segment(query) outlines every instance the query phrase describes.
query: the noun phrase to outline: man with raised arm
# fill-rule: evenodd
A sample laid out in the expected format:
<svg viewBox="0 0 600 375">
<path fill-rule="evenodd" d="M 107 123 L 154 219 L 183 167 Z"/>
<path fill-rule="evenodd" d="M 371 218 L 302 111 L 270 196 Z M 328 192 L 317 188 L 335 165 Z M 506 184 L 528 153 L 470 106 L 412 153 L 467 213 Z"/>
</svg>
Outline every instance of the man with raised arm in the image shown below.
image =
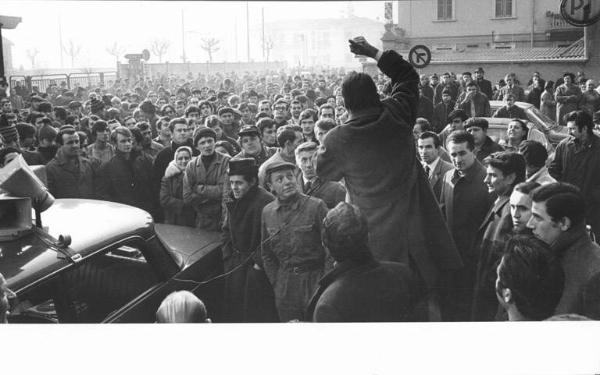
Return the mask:
<svg viewBox="0 0 600 375">
<path fill-rule="evenodd" d="M 367 74 L 352 72 L 345 77 L 342 86 L 342 94 L 348 113 L 348 118 L 343 125 L 333 129 L 327 134 L 318 153 L 317 174 L 322 180 L 338 181 L 344 178 L 351 202 L 359 207 L 367 218 L 369 230 L 369 246 L 376 260 L 401 262 L 409 266 L 420 277 L 420 287 L 429 292 L 427 306 L 423 306 L 423 318 L 431 320 L 439 319 L 437 296 L 433 291 L 442 286 L 441 279 L 447 271 L 459 269 L 462 263 L 423 170 L 418 161 L 412 131 L 418 105 L 418 90 L 419 76 L 413 67 L 394 51 L 380 51 L 371 45 L 361 36 L 349 41 L 351 52 L 373 58 L 378 61 L 378 66 L 392 81 L 392 91 L 390 97 L 381 101 L 372 78 Z"/>
</svg>

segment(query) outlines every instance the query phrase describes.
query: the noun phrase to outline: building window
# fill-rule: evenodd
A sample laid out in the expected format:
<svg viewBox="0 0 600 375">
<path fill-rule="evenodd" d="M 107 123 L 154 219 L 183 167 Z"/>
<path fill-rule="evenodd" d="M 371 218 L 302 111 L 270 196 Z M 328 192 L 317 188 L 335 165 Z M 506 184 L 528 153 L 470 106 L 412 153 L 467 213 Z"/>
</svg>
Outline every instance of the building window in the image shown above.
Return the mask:
<svg viewBox="0 0 600 375">
<path fill-rule="evenodd" d="M 502 18 L 513 17 L 513 0 L 495 0 L 495 17 L 498 18 Z"/>
<path fill-rule="evenodd" d="M 453 20 L 453 4 L 454 0 L 437 0 L 437 19 L 440 20 Z"/>
</svg>

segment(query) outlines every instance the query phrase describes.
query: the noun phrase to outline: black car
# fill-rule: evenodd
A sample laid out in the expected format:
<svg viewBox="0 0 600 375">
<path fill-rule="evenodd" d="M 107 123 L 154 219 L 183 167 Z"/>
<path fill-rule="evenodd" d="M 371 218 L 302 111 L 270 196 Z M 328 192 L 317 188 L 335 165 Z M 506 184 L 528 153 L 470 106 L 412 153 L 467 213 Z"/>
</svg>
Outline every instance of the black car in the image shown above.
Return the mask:
<svg viewBox="0 0 600 375">
<path fill-rule="evenodd" d="M 212 319 L 218 321 L 222 287 L 220 279 L 209 281 L 223 272 L 219 233 L 202 231 L 194 228 L 159 224 L 154 224 L 150 215 L 144 211 L 130 206 L 98 200 L 58 199 L 49 209 L 41 214 L 41 228 L 35 227 L 13 238 L 0 237 L 0 273 L 6 277 L 8 287 L 17 295 L 11 302 L 10 323 L 69 323 L 132 322 L 149 323 L 155 321 L 155 313 L 162 299 L 175 290 L 190 290 L 205 302 Z"/>
</svg>

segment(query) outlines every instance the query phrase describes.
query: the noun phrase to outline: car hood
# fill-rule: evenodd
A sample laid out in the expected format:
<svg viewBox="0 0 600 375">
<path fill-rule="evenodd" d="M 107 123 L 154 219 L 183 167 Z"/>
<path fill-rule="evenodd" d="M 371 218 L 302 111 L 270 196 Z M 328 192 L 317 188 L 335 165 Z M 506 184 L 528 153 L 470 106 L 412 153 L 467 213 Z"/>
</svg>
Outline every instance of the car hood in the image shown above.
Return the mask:
<svg viewBox="0 0 600 375">
<path fill-rule="evenodd" d="M 117 203 L 95 200 L 71 199 L 57 199 L 53 205 L 41 215 L 43 230 L 56 240 L 60 235 L 71 237 L 70 251 L 84 259 L 88 256 L 112 244 L 128 237 L 139 236 L 146 239 L 153 235 L 153 222 L 151 216 L 146 212 L 137 208 Z M 45 234 L 35 231 L 15 240 L 0 242 L 0 272 L 6 277 L 9 288 L 16 292 L 34 285 L 51 276 L 58 271 L 72 265 L 71 261 L 67 259 L 51 248 Z"/>
</svg>

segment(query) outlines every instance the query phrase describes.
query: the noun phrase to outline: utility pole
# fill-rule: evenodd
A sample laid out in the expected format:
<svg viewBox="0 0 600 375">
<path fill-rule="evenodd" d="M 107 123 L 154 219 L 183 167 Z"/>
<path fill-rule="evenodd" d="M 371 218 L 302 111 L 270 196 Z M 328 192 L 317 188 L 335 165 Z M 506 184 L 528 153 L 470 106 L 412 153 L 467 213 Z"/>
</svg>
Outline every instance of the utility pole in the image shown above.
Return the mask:
<svg viewBox="0 0 600 375">
<path fill-rule="evenodd" d="M 182 57 L 183 63 L 186 63 L 187 62 L 185 50 L 185 32 L 184 17 L 184 13 L 182 8 L 181 10 L 181 23 L 182 47 Z"/>
<path fill-rule="evenodd" d="M 237 23 L 237 19 L 235 19 L 234 26 L 234 31 L 235 49 L 235 61 L 238 62 L 239 62 L 238 49 L 238 34 Z"/>
<path fill-rule="evenodd" d="M 247 61 L 250 62 L 250 47 L 249 22 L 249 4 L 247 0 L 246 3 L 246 11 L 247 29 Z"/>
<path fill-rule="evenodd" d="M 264 7 L 262 7 L 262 48 L 263 62 L 265 59 L 265 26 L 264 11 Z"/>
<path fill-rule="evenodd" d="M 59 41 L 60 59 L 60 67 L 63 68 L 64 64 L 63 54 L 63 50 L 62 31 L 62 25 L 60 15 L 58 18 L 59 37 Z"/>
</svg>

